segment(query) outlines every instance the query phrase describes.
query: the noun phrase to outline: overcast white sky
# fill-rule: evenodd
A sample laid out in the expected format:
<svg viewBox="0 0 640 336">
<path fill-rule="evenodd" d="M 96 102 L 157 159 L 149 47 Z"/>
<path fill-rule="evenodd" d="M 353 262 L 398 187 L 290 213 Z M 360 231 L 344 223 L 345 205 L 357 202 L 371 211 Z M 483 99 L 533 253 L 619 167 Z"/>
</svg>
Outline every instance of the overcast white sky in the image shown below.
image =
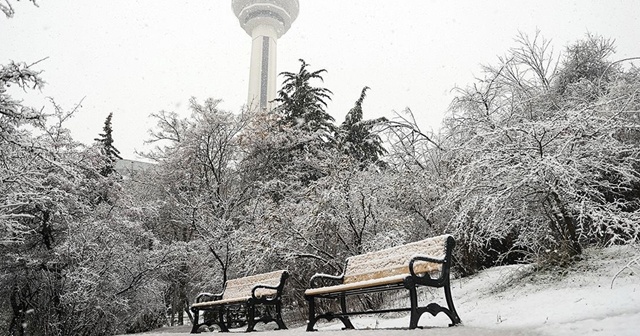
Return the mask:
<svg viewBox="0 0 640 336">
<path fill-rule="evenodd" d="M 364 104 L 365 119 L 389 115 L 410 106 L 423 129 L 437 129 L 452 97 L 451 88 L 468 85 L 480 72 L 480 64 L 495 63 L 497 57 L 515 45 L 513 41 L 519 30 L 532 36 L 538 28 L 545 38 L 551 39 L 556 51 L 591 32 L 615 39 L 617 47 L 616 59 L 640 55 L 640 0 L 503 0 L 499 1 L 457 0 L 300 0 L 300 13 L 289 32 L 278 41 L 278 71 L 298 71 L 300 57 L 311 65 L 311 70 L 326 68 L 325 86 L 335 93 L 328 110 L 340 124 L 364 86 L 372 87 Z M 13 2 L 17 13 L 14 19 L 0 18 L 0 65 L 12 60 L 30 63 L 49 57 L 37 66 L 48 84 L 38 96 L 42 99 L 28 98 L 34 105 L 45 106 L 43 97 L 50 96 L 69 110 L 84 97 L 82 108 L 68 125 L 78 140 L 89 143 L 100 133 L 106 116 L 112 111 L 115 143 L 125 158 L 135 159 L 134 149 L 141 150 L 149 128 L 153 126 L 148 114 L 162 110 L 172 110 L 188 116 L 188 100 L 192 95 L 201 100 L 211 97 L 223 100 L 222 108 L 236 112 L 246 103 L 249 69 L 250 38 L 241 28 L 231 9 L 231 0 L 194 0 L 172 1 L 144 0 L 38 0 L 39 9 L 25 1 Z"/>
</svg>

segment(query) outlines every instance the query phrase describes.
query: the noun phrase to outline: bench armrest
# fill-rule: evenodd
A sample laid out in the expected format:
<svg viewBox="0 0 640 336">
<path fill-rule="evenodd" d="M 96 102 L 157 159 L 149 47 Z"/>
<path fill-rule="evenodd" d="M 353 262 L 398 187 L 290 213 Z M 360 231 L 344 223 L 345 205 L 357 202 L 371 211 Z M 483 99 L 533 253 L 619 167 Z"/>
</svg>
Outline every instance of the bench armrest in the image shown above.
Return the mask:
<svg viewBox="0 0 640 336">
<path fill-rule="evenodd" d="M 420 261 L 435 263 L 441 264 L 445 264 L 445 259 L 440 259 L 431 257 L 424 255 L 417 255 L 413 257 L 412 258 L 409 263 L 409 270 L 412 277 L 421 279 L 427 277 L 431 280 L 431 278 L 428 273 L 422 276 L 417 275 L 414 270 L 414 263 Z"/>
<path fill-rule="evenodd" d="M 281 286 L 273 286 L 261 284 L 258 284 L 254 286 L 251 291 L 251 295 L 253 299 L 258 299 L 258 298 L 255 293 L 256 293 L 256 290 L 261 289 L 267 289 L 276 290 L 276 297 L 280 295 L 281 294 L 280 292 Z M 261 297 L 264 298 L 264 296 Z"/>
<path fill-rule="evenodd" d="M 202 293 L 199 293 L 195 299 L 195 303 L 210 301 L 214 301 L 221 300 L 223 295 L 222 293 L 215 294 L 211 293 L 207 293 L 206 292 Z M 204 300 L 200 300 L 203 299 L 204 297 Z"/>
<path fill-rule="evenodd" d="M 316 274 L 311 277 L 310 282 L 310 288 L 317 288 L 327 286 L 322 284 L 322 281 L 326 281 L 331 283 L 335 283 L 337 285 L 342 283 L 344 279 L 344 274 L 337 276 L 325 274 Z"/>
</svg>

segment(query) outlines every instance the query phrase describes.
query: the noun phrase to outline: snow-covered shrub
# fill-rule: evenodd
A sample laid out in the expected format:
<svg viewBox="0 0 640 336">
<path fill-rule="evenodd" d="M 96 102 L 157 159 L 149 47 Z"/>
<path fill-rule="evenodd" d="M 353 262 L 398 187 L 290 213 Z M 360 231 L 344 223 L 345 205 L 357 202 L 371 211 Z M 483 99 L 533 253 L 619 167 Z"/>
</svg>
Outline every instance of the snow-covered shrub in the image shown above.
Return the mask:
<svg viewBox="0 0 640 336">
<path fill-rule="evenodd" d="M 444 129 L 444 159 L 450 164 L 450 176 L 445 182 L 449 189 L 439 201 L 438 216 L 447 220 L 447 231 L 453 233 L 460 242 L 462 263 L 471 269 L 481 266 L 487 256 L 493 254 L 492 259 L 511 254 L 517 257 L 534 256 L 564 262 L 581 252 L 583 245 L 598 243 L 607 245 L 636 242 L 640 236 L 640 205 L 637 198 L 640 184 L 640 149 L 635 141 L 624 139 L 620 134 L 639 129 L 634 110 L 640 100 L 637 94 L 638 82 L 623 79 L 631 75 L 616 67 L 608 67 L 605 58 L 591 61 L 606 63 L 599 68 L 609 71 L 579 78 L 567 75 L 570 68 L 555 69 L 556 60 L 547 41 L 520 36 L 520 45 L 501 58 L 497 66 L 485 67 L 485 79 L 463 90 L 453 104 Z M 584 44 L 596 48 L 612 48 L 605 42 Z M 561 86 L 555 85 L 558 72 L 564 81 Z M 586 55 L 609 55 L 605 52 L 594 51 Z M 574 49 L 568 48 L 569 60 Z M 589 97 L 580 94 L 589 91 Z"/>
</svg>

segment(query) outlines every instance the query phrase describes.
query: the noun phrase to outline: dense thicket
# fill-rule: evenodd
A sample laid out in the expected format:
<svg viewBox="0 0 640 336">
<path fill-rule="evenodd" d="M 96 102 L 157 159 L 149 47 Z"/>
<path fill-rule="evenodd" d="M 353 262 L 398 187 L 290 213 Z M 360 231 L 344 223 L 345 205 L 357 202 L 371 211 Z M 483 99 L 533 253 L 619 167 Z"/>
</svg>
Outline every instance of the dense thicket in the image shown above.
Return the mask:
<svg viewBox="0 0 640 336">
<path fill-rule="evenodd" d="M 32 109 L 11 98 L 8 92 L 10 86 L 25 90 L 37 88 L 43 85 L 38 73 L 25 64 L 13 63 L 0 67 L 0 249 L 2 256 L 0 267 L 0 319 L 0 328 L 5 335 L 101 335 L 135 329 L 142 320 L 146 328 L 160 323 L 156 320 L 164 310 L 162 296 L 163 284 L 157 277 L 158 271 L 172 268 L 169 249 L 164 247 L 142 227 L 129 194 L 121 188 L 121 181 L 116 174 L 100 175 L 100 169 L 110 162 L 110 158 L 96 146 L 87 147 L 74 141 L 63 124 L 72 114 L 52 102 L 52 113 L 45 114 L 42 109 Z"/>
<path fill-rule="evenodd" d="M 592 35 L 567 47 L 561 55 L 554 54 L 550 42 L 539 36 L 519 36 L 514 47 L 494 64 L 483 67 L 483 77 L 460 90 L 438 134 L 424 134 L 408 109 L 393 119 L 366 120 L 366 86 L 340 125 L 325 111 L 333 93 L 321 85 L 325 70 L 314 70 L 302 60 L 298 73 L 286 72 L 275 111 L 234 113 L 219 109 L 219 101 L 190 99 L 190 116 L 163 110 L 152 115 L 157 124 L 148 136 L 155 149 L 143 154 L 157 163 L 145 171 L 113 172 L 115 150 L 109 116 L 96 144 L 88 147 L 73 141 L 63 124 L 73 114 L 52 103 L 53 114 L 26 107 L 9 96 L 8 85 L 26 89 L 42 86 L 38 73 L 25 64 L 10 63 L 0 69 L 0 243 L 3 258 L 0 264 L 0 329 L 11 335 L 100 335 L 147 330 L 161 324 L 186 323 L 189 304 L 199 291 L 219 292 L 225 279 L 285 268 L 293 274 L 287 286 L 286 317 L 304 319 L 305 302 L 300 295 L 313 272 L 340 274 L 346 257 L 444 233 L 456 236 L 455 266 L 462 276 L 496 264 L 514 262 L 570 263 L 587 246 L 637 243 L 640 236 L 640 197 L 639 150 L 640 70 L 629 62 L 615 62 L 612 41 Z M 362 305 L 376 305 L 375 301 L 364 299 Z"/>
<path fill-rule="evenodd" d="M 564 262 L 581 253 L 583 247 L 593 244 L 604 245 L 634 243 L 639 239 L 639 160 L 637 107 L 639 102 L 638 67 L 624 69 L 607 59 L 613 52 L 613 42 L 593 35 L 568 47 L 563 57 L 554 57 L 549 42 L 536 35 L 533 39 L 520 35 L 517 46 L 500 58 L 498 65 L 484 67 L 484 78 L 468 88 L 461 89 L 444 124 L 442 145 L 445 152 L 441 162 L 447 164 L 447 191 L 439 202 L 438 213 L 448 231 L 453 232 L 462 243 L 465 266 L 472 268 L 486 256 L 529 259 L 536 258 Z"/>
</svg>

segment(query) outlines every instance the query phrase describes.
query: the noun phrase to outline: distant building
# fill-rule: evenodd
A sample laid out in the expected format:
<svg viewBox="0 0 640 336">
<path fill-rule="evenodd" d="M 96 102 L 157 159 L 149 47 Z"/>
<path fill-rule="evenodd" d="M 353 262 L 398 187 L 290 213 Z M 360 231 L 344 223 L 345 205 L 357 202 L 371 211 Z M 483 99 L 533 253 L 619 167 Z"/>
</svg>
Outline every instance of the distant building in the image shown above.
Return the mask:
<svg viewBox="0 0 640 336">
<path fill-rule="evenodd" d="M 116 161 L 115 166 L 115 170 L 126 179 L 131 177 L 136 174 L 147 172 L 156 168 L 156 164 L 147 162 L 125 159 L 123 159 Z"/>
</svg>

